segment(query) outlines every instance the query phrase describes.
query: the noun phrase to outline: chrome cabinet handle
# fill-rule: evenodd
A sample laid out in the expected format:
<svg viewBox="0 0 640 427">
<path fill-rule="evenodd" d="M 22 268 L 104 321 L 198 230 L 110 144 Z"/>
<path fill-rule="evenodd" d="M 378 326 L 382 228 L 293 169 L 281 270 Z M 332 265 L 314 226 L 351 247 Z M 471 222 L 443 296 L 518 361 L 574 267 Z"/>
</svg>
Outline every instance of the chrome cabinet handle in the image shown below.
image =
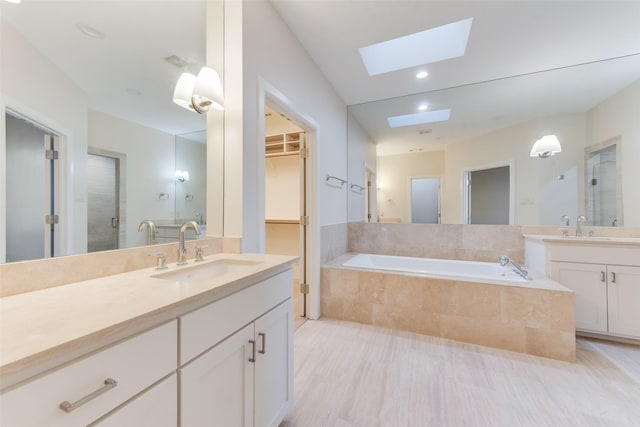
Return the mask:
<svg viewBox="0 0 640 427">
<path fill-rule="evenodd" d="M 262 349 L 257 352 L 264 355 L 266 352 L 266 334 L 264 333 L 258 333 L 258 334 L 262 339 Z"/>
<path fill-rule="evenodd" d="M 253 340 L 249 340 L 249 342 L 252 346 L 252 355 L 248 360 L 249 362 L 254 363 L 255 363 L 256 359 L 256 345 L 255 347 L 256 342 Z"/>
<path fill-rule="evenodd" d="M 114 379 L 108 378 L 104 380 L 104 386 L 73 403 L 66 401 L 62 402 L 59 407 L 66 412 L 69 413 L 88 402 L 109 390 L 115 388 L 118 383 Z"/>
<path fill-rule="evenodd" d="M 605 272 L 603 271 L 601 271 L 601 282 L 603 282 L 604 283 L 606 279 L 605 274 Z"/>
<path fill-rule="evenodd" d="M 613 272 L 611 274 L 611 283 L 616 283 L 616 274 L 617 273 Z"/>
</svg>

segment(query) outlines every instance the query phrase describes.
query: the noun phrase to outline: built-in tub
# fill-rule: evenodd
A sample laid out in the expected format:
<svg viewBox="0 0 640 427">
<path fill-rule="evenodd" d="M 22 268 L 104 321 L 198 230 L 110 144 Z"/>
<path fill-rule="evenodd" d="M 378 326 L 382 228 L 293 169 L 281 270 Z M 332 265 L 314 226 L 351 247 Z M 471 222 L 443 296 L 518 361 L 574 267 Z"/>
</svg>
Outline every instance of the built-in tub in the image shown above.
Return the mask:
<svg viewBox="0 0 640 427">
<path fill-rule="evenodd" d="M 516 273 L 509 267 L 501 266 L 496 259 L 496 263 L 469 261 L 424 258 L 370 254 L 357 254 L 343 263 L 344 267 L 360 268 L 409 273 L 461 280 L 497 283 L 505 282 L 516 284 L 526 284 L 529 282 Z"/>
<path fill-rule="evenodd" d="M 575 361 L 575 325 L 573 292 L 560 284 L 536 273 L 533 280 L 525 280 L 507 267 L 503 267 L 498 263 L 420 258 L 398 256 L 363 254 L 345 254 L 323 265 L 321 276 L 321 312 L 323 317 L 353 321 L 535 355 L 568 361 Z"/>
</svg>

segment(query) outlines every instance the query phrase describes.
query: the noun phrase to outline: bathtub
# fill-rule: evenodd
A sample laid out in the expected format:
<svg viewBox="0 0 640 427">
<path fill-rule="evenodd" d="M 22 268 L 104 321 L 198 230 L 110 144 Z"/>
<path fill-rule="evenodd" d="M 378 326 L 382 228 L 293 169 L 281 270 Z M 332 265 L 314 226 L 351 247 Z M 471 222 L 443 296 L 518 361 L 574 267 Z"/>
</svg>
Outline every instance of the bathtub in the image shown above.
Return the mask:
<svg viewBox="0 0 640 427">
<path fill-rule="evenodd" d="M 560 284 L 538 274 L 533 280 L 525 280 L 509 268 L 500 266 L 499 262 L 481 262 L 366 254 L 347 253 L 323 265 L 321 272 L 321 312 L 323 317 L 345 320 L 432 336 L 567 361 L 575 361 L 575 321 L 573 292 Z"/>
<path fill-rule="evenodd" d="M 496 259 L 495 263 L 411 257 L 368 254 L 358 254 L 343 263 L 343 267 L 391 271 L 424 275 L 441 278 L 482 282 L 497 283 L 526 284 L 529 282 L 517 274 L 509 267 L 502 267 Z"/>
</svg>

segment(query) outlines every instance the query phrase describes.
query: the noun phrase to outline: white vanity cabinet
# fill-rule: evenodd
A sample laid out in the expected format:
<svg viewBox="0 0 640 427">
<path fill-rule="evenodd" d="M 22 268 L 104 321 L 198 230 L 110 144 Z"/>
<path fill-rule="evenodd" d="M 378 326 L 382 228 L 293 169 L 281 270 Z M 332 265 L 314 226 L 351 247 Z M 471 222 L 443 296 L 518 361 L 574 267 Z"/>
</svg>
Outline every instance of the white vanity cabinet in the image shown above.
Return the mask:
<svg viewBox="0 0 640 427">
<path fill-rule="evenodd" d="M 177 324 L 175 320 L 113 345 L 2 394 L 0 398 L 0 425 L 10 427 L 27 427 L 86 426 L 97 421 L 118 407 L 114 414 L 115 425 L 107 416 L 102 420 L 105 426 L 133 427 L 142 425 L 139 420 L 148 418 L 148 399 L 162 406 L 161 413 L 170 417 L 155 425 L 177 426 L 177 389 L 161 381 L 175 372 L 177 361 Z M 67 401 L 71 406 L 65 411 L 60 405 Z"/>
<path fill-rule="evenodd" d="M 289 270 L 250 288 L 196 311 L 181 317 L 181 336 L 185 337 L 181 347 L 182 360 L 187 360 L 179 370 L 181 389 L 180 413 L 182 426 L 230 426 L 259 427 L 278 426 L 293 404 L 293 311 L 291 295 L 292 272 Z M 254 321 L 246 325 L 247 314 Z M 228 330 L 236 331 L 229 335 Z"/>
<path fill-rule="evenodd" d="M 576 239 L 546 238 L 541 246 L 534 242 L 530 247 L 544 250 L 544 258 L 541 252 L 532 255 L 530 259 L 546 259 L 546 272 L 549 277 L 574 291 L 575 301 L 576 329 L 580 331 L 636 339 L 640 339 L 640 242 L 630 238 L 624 239 Z"/>
</svg>

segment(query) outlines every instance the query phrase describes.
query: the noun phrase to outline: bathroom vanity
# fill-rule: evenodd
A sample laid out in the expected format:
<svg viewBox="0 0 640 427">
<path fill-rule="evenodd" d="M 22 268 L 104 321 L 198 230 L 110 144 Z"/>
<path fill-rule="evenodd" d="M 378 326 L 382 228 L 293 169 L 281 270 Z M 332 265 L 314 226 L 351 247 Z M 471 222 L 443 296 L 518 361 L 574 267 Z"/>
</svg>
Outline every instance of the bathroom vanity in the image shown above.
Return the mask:
<svg viewBox="0 0 640 427">
<path fill-rule="evenodd" d="M 249 254 L 217 254 L 202 262 L 159 272 L 152 268 L 17 295 L 0 299 L 2 322 L 0 380 L 0 424 L 10 426 L 178 426 L 211 425 L 278 426 L 293 404 L 293 315 L 291 293 L 293 257 Z"/>
<path fill-rule="evenodd" d="M 600 237 L 574 237 L 525 235 L 525 251 L 526 263 L 529 268 L 545 274 L 554 280 L 573 290 L 575 295 L 576 331 L 588 335 L 594 334 L 626 339 L 640 340 L 640 238 Z"/>
</svg>

